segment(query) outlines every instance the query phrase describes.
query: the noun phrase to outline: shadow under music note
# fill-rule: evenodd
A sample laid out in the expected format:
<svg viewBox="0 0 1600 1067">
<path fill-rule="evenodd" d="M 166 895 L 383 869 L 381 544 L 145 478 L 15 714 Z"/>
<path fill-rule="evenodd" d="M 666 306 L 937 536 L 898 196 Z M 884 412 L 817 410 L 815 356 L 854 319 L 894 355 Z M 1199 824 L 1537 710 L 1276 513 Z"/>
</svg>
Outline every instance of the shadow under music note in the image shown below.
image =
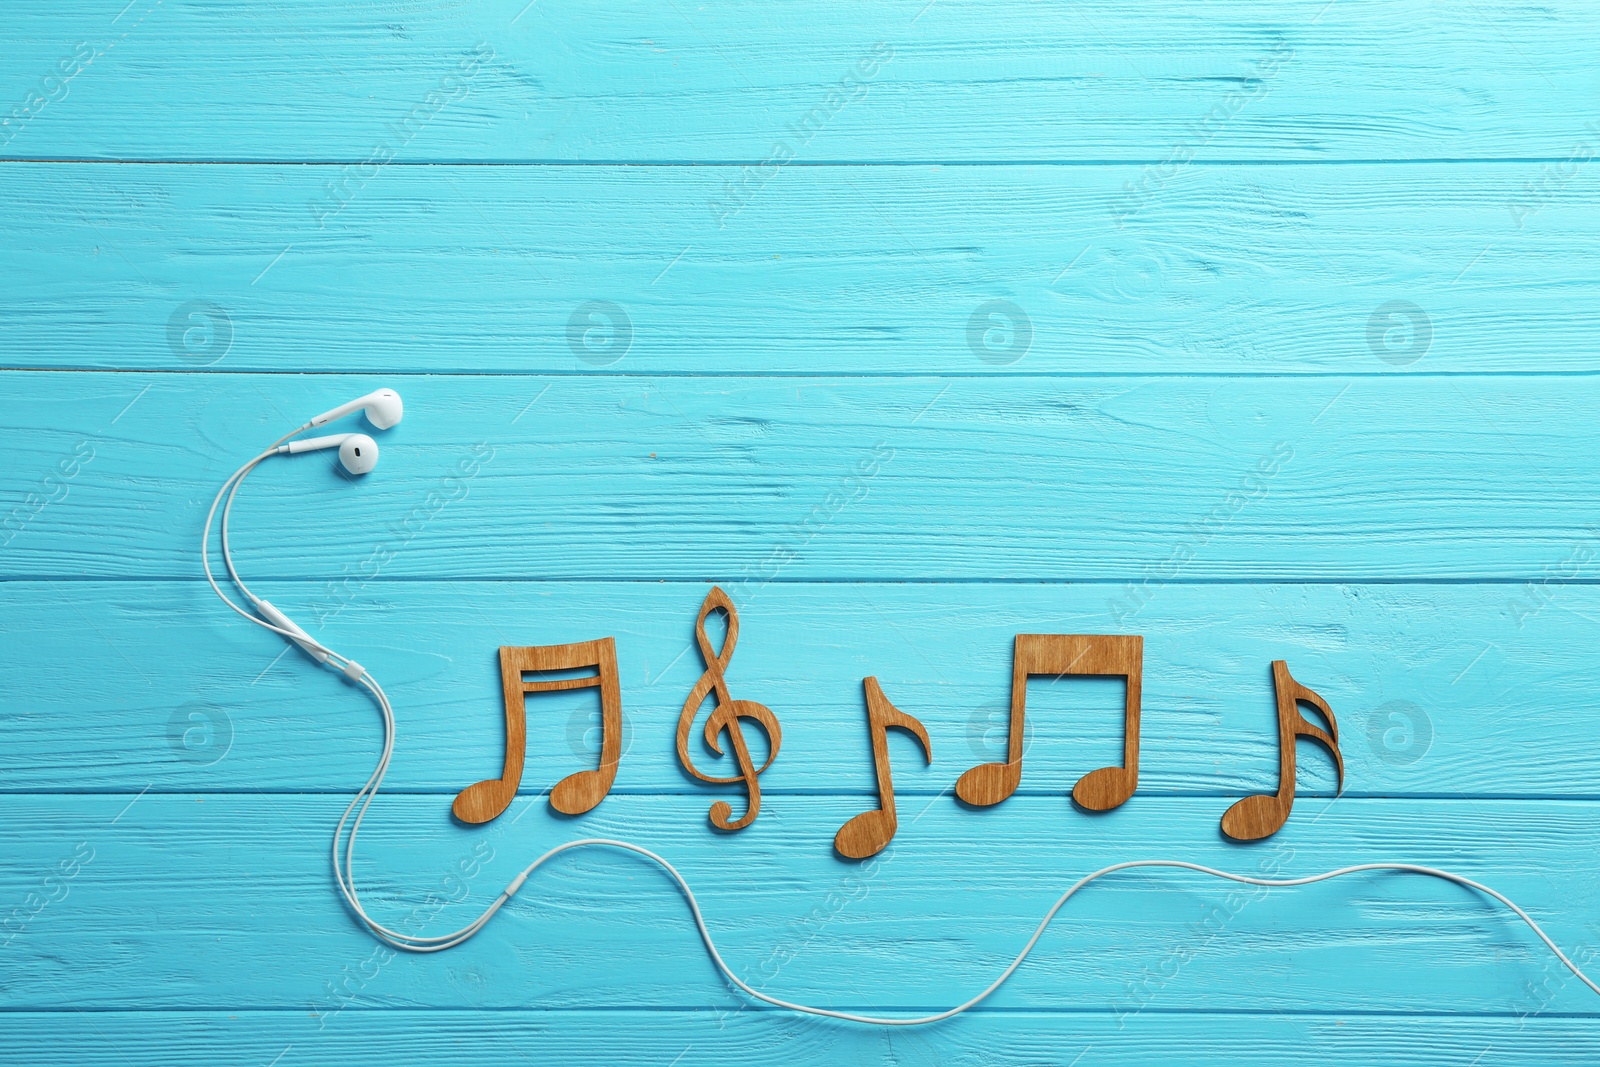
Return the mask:
<svg viewBox="0 0 1600 1067">
<path fill-rule="evenodd" d="M 1021 780 L 1027 678 L 1033 675 L 1071 675 L 1122 676 L 1126 684 L 1124 719 L 1124 765 L 1103 768 L 1087 773 L 1072 789 L 1073 800 L 1087 810 L 1101 811 L 1118 807 L 1131 796 L 1137 787 L 1142 669 L 1142 636 L 1133 635 L 1061 635 L 1019 634 L 1015 636 L 1007 760 L 981 764 L 966 771 L 957 781 L 956 794 L 963 802 L 981 807 L 996 804 L 1013 795 Z"/>
<path fill-rule="evenodd" d="M 621 737 L 621 698 L 614 638 L 563 645 L 518 647 L 506 646 L 499 648 L 506 722 L 506 753 L 502 777 L 476 783 L 459 792 L 451 808 L 460 820 L 473 824 L 488 822 L 506 811 L 519 787 L 524 766 L 526 742 L 526 694 L 599 687 L 602 716 L 602 738 L 599 768 L 575 772 L 557 783 L 550 792 L 550 806 L 567 815 L 578 815 L 593 809 L 605 796 L 613 784 L 620 759 Z M 524 679 L 525 672 L 551 672 L 595 667 L 597 674 L 570 678 Z"/>
<path fill-rule="evenodd" d="M 718 830 L 737 831 L 749 825 L 758 817 L 760 806 L 759 776 L 774 762 L 781 744 L 781 729 L 775 715 L 765 706 L 752 701 L 732 699 L 723 675 L 735 649 L 739 626 L 737 611 L 725 592 L 715 585 L 704 599 L 695 624 L 696 639 L 706 668 L 684 704 L 677 727 L 676 746 L 682 766 L 699 780 L 717 784 L 745 783 L 748 799 L 746 812 L 738 821 L 730 821 L 732 806 L 725 801 L 715 801 L 709 811 L 709 819 Z M 740 773 L 730 777 L 707 776 L 695 767 L 688 751 L 688 739 L 694 716 L 703 702 L 714 693 L 716 702 L 704 730 L 705 743 L 720 756 L 723 751 L 717 737 L 725 730 Z M 741 720 L 750 718 L 761 725 L 767 736 L 769 751 L 765 762 L 759 769 L 754 766 L 742 731 Z M 727 621 L 727 632 L 720 651 L 713 653 L 705 628 L 706 619 L 713 610 L 723 610 Z"/>
<path fill-rule="evenodd" d="M 1276 794 L 1253 795 L 1239 801 L 1230 807 L 1221 819 L 1221 829 L 1229 837 L 1242 841 L 1258 840 L 1274 834 L 1286 823 L 1293 805 L 1296 788 L 1296 739 L 1301 736 L 1311 737 L 1327 747 L 1334 760 L 1338 775 L 1338 793 L 1342 793 L 1344 768 L 1337 740 L 1337 723 L 1327 703 L 1317 693 L 1297 682 L 1291 675 L 1284 660 L 1272 661 L 1280 742 L 1279 765 L 1280 784 Z M 1329 728 L 1326 732 L 1309 722 L 1298 710 L 1301 703 L 1314 707 L 1327 721 Z"/>
<path fill-rule="evenodd" d="M 888 701 L 875 677 L 866 677 L 864 681 L 869 735 L 874 761 L 880 801 L 879 808 L 858 814 L 845 823 L 836 834 L 835 847 L 840 854 L 852 859 L 866 859 L 886 847 L 897 831 L 897 819 L 887 740 L 887 728 L 897 728 L 909 732 L 921 742 L 927 761 L 931 763 L 931 744 L 926 730 L 919 720 L 898 710 Z"/>
</svg>

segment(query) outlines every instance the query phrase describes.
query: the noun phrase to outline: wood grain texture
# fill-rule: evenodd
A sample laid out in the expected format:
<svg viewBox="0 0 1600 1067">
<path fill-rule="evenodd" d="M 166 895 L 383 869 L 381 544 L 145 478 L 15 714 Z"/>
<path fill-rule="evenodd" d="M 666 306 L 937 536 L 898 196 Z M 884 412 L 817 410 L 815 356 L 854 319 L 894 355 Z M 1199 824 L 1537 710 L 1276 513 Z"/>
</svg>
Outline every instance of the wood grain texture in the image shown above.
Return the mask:
<svg viewBox="0 0 1600 1067">
<path fill-rule="evenodd" d="M 1168 586 L 1136 618 L 1146 637 L 1140 796 L 1204 795 L 1227 803 L 1275 784 L 1279 758 L 1269 660 L 1286 654 L 1341 713 L 1348 796 L 1600 797 L 1592 769 L 1600 764 L 1600 737 L 1593 729 L 1593 650 L 1600 638 L 1600 589 L 1590 583 L 1550 587 L 1551 605 L 1518 627 L 1507 609 L 1518 587 L 1468 584 L 1311 585 L 1212 583 Z M 375 715 L 341 681 L 267 634 L 235 623 L 201 583 L 0 581 L 0 788 L 7 792 L 346 792 L 380 740 Z M 899 796 L 933 796 L 975 762 L 1005 758 L 1013 634 L 1042 625 L 1093 628 L 1116 589 L 1099 584 L 847 583 L 774 583 L 743 598 L 744 632 L 729 684 L 762 697 L 786 720 L 785 755 L 762 778 L 769 796 L 822 792 L 871 797 L 871 750 L 862 732 L 861 678 L 875 671 L 897 705 L 923 722 L 937 747 L 929 768 L 912 739 L 890 736 Z M 624 749 L 614 793 L 705 795 L 674 758 L 674 722 L 699 673 L 691 626 L 704 584 L 640 582 L 515 583 L 375 581 L 319 627 L 310 625 L 329 590 L 321 584 L 259 582 L 251 586 L 306 623 L 315 637 L 356 654 L 385 684 L 404 723 L 386 789 L 433 794 L 442 812 L 460 787 L 503 759 L 500 678 L 494 648 L 506 640 L 552 644 L 592 628 L 617 633 Z M 1021 794 L 1052 798 L 1077 823 L 1064 795 L 1087 767 L 1115 762 L 1122 751 L 1122 683 L 1081 677 L 1069 685 L 1032 682 Z M 590 694 L 545 694 L 529 734 L 523 796 L 534 797 L 600 753 L 599 715 Z M 1336 784 L 1332 763 L 1310 746 L 1299 766 L 1302 791 L 1330 796 Z M 84 700 L 79 662 L 58 649 L 83 647 L 118 679 Z"/>
<path fill-rule="evenodd" d="M 1600 1053 L 1592 1019 L 1559 1014 L 1504 1017 L 1413 1015 L 1400 1028 L 1382 1015 L 1314 1013 L 1292 1014 L 1147 1013 L 1126 1017 L 1074 1012 L 977 1013 L 931 1037 L 915 1030 L 871 1031 L 832 1026 L 771 1011 L 715 1012 L 696 1010 L 569 1012 L 516 1009 L 487 1013 L 470 1010 L 475 990 L 464 982 L 450 986 L 451 1011 L 348 1011 L 322 1029 L 304 1012 L 232 1012 L 8 1013 L 9 1042 L 19 1057 L 36 1063 L 58 1055 L 89 1067 L 209 1067 L 228 1056 L 264 1065 L 293 1045 L 285 1059 L 312 1067 L 340 1067 L 364 1057 L 396 1067 L 419 1067 L 452 1058 L 579 1065 L 593 1062 L 595 1048 L 604 1048 L 610 1064 L 659 1067 L 664 1053 L 716 1067 L 889 1062 L 910 1067 L 1024 1067 L 1069 1063 L 1077 1054 L 1109 1067 L 1144 1067 L 1150 1063 L 1203 1067 L 1223 1062 L 1241 1067 L 1279 1067 L 1284 1063 L 1314 1062 L 1335 1067 L 1436 1067 L 1440 1063 L 1490 1062 L 1587 1067 Z"/>
<path fill-rule="evenodd" d="M 702 796 L 611 796 L 576 828 L 534 796 L 485 827 L 461 827 L 438 797 L 379 796 L 363 826 L 355 873 L 373 914 L 441 934 L 476 916 L 537 853 L 580 835 L 624 837 L 669 856 L 693 886 L 720 950 L 736 972 L 775 994 L 828 1005 L 937 1011 L 974 995 L 1015 956 L 1049 906 L 1074 879 L 1115 859 L 1167 854 L 1243 872 L 1309 873 L 1387 855 L 1461 870 L 1522 902 L 1561 944 L 1594 952 L 1600 889 L 1586 874 L 1600 841 L 1595 802 L 1342 799 L 1313 822 L 1293 819 L 1272 841 L 1243 846 L 1222 839 L 1216 824 L 1226 800 L 1142 797 L 1093 819 L 1060 798 L 1022 798 L 976 813 L 946 796 L 909 806 L 892 847 L 864 864 L 839 860 L 830 844 L 857 797 L 768 798 L 761 818 L 741 833 L 709 837 Z M 489 933 L 445 954 L 391 959 L 353 920 L 330 884 L 327 851 L 344 797 L 273 794 L 145 795 L 113 824 L 133 794 L 8 798 L 0 895 L 20 902 L 79 841 L 94 852 L 62 896 L 35 915 L 6 947 L 6 1009 L 261 1008 L 348 1012 L 454 1005 L 464 984 L 480 1009 L 686 1007 L 737 1012 L 744 1002 L 715 975 L 679 893 L 665 873 L 626 853 L 585 853 L 552 860 L 498 915 Z M 1073 899 L 1023 969 L 986 1004 L 991 1010 L 1040 1009 L 1107 1015 L 1161 1011 L 1515 1013 L 1529 1009 L 1529 986 L 1549 982 L 1547 1012 L 1593 1014 L 1592 992 L 1557 975 L 1558 964 L 1516 918 L 1460 888 L 1414 876 L 1384 875 L 1258 895 L 1182 872 L 1134 872 Z"/>
<path fill-rule="evenodd" d="M 1297 766 L 1296 741 L 1302 737 L 1320 742 L 1334 761 L 1340 794 L 1344 784 L 1344 763 L 1339 743 L 1336 717 L 1326 701 L 1313 690 L 1294 679 L 1284 660 L 1274 660 L 1271 666 L 1276 699 L 1279 741 L 1279 765 L 1278 784 L 1275 791 L 1244 798 L 1223 814 L 1221 825 L 1223 833 L 1238 841 L 1256 841 L 1272 835 L 1282 828 L 1291 813 L 1296 792 Z M 1310 722 L 1301 711 L 1301 705 L 1316 708 L 1327 725 L 1326 730 Z"/>
<path fill-rule="evenodd" d="M 883 1013 L 948 1008 L 997 974 L 1069 880 L 1113 860 L 1168 855 L 1269 875 L 1391 857 L 1463 870 L 1511 894 L 1587 967 L 1600 963 L 1600 732 L 1594 731 L 1600 295 L 1593 10 L 1577 1 L 1223 3 L 681 3 L 74 0 L 0 10 L 0 408 L 0 1058 L 28 1064 L 677 1063 L 1535 1065 L 1596 1063 L 1596 1001 L 1507 916 L 1458 888 L 1391 875 L 1259 895 L 1182 876 L 1119 876 L 1075 898 L 1016 979 L 976 1013 L 915 1032 L 847 1027 L 751 1006 L 716 976 L 669 881 L 633 856 L 566 855 L 540 872 L 479 940 L 440 956 L 393 958 L 354 923 L 327 877 L 331 828 L 378 752 L 376 711 L 293 648 L 226 615 L 198 578 L 193 551 L 206 502 L 255 441 L 380 385 L 407 398 L 375 476 L 350 485 L 325 457 L 268 463 L 249 485 L 234 529 L 241 567 L 263 593 L 384 679 L 401 721 L 393 772 L 354 863 L 376 914 L 431 934 L 472 916 L 540 849 L 585 834 L 639 839 L 683 867 L 734 969 L 775 994 Z M 744 630 L 725 682 L 784 718 L 785 754 L 763 778 L 764 817 L 735 836 L 707 829 L 705 788 L 674 760 L 674 720 L 701 673 L 691 624 L 712 582 L 737 602 Z M 1013 636 L 1031 632 L 1144 634 L 1139 793 L 1092 817 L 1064 797 L 1084 769 L 1116 762 L 1126 706 L 1117 679 L 1033 680 L 1022 743 L 1029 772 L 1008 804 L 971 811 L 950 794 L 963 768 L 1004 758 Z M 590 691 L 541 693 L 521 787 L 503 817 L 479 827 L 451 820 L 451 797 L 505 759 L 497 647 L 570 643 L 615 634 L 620 731 L 605 731 Z M 1227 841 L 1220 814 L 1278 779 L 1271 660 L 1282 658 L 1339 713 L 1348 790 L 1320 751 L 1297 762 L 1300 813 L 1267 842 Z M 894 841 L 865 861 L 843 861 L 829 844 L 873 800 L 874 755 L 896 763 Z M 575 767 L 603 767 L 602 733 L 622 750 L 608 802 L 573 819 L 542 797 Z M 862 738 L 862 679 L 871 675 L 937 747 L 927 767 L 914 737 Z"/>
<path fill-rule="evenodd" d="M 732 819 L 732 805 L 725 800 L 715 800 L 708 811 L 709 822 L 720 831 L 738 831 L 750 825 L 759 816 L 761 795 L 759 776 L 771 767 L 781 748 L 782 734 L 779 721 L 769 708 L 755 701 L 733 699 L 725 673 L 735 651 L 739 632 L 739 619 L 736 606 L 721 588 L 714 585 L 702 601 L 694 623 L 694 637 L 705 669 L 692 688 L 680 712 L 675 733 L 675 747 L 680 767 L 698 780 L 715 784 L 743 783 L 746 794 L 745 813 L 737 820 Z M 697 712 L 709 697 L 714 704 L 703 729 L 704 746 L 717 756 L 725 755 L 719 737 L 726 733 L 728 748 L 726 755 L 731 756 L 737 773 L 731 776 L 708 775 L 698 768 L 691 754 L 688 740 Z M 762 727 L 767 755 L 759 768 L 755 765 L 744 732 L 743 719 L 748 719 Z M 725 631 L 720 646 L 713 650 L 706 628 L 708 616 L 719 612 Z"/>
<path fill-rule="evenodd" d="M 451 811 L 465 823 L 480 824 L 501 816 L 516 795 L 522 779 L 527 745 L 527 699 L 528 695 L 593 688 L 598 690 L 600 713 L 599 767 L 577 771 L 561 779 L 550 791 L 551 807 L 566 815 L 580 815 L 594 808 L 605 796 L 614 782 L 621 755 L 622 706 L 614 637 L 589 641 L 545 646 L 501 646 L 499 651 L 505 724 L 504 760 L 502 776 L 470 785 L 456 796 Z M 592 668 L 596 673 L 572 677 L 525 678 L 526 673 L 567 672 Z"/>
<path fill-rule="evenodd" d="M 1105 811 L 1119 806 L 1132 796 L 1138 783 L 1140 721 L 1140 691 L 1143 673 L 1143 637 L 1136 635 L 1017 634 L 1014 643 L 1006 760 L 981 764 L 966 771 L 955 785 L 956 796 L 966 803 L 981 807 L 997 804 L 1013 794 L 1021 782 L 1026 731 L 1025 708 L 1029 677 L 1044 676 L 1056 681 L 1071 675 L 1120 677 L 1124 688 L 1123 762 L 1087 773 L 1072 787 L 1073 801 L 1089 811 Z"/>
<path fill-rule="evenodd" d="M 1219 580 L 1474 580 L 1563 584 L 1590 576 L 1600 455 L 1591 442 L 1600 377 L 1135 379 L 672 379 L 425 376 L 393 382 L 406 398 L 407 421 L 382 436 L 383 469 L 353 485 L 316 453 L 273 460 L 252 477 L 233 514 L 240 564 L 251 578 L 300 577 L 358 586 L 373 578 L 693 579 L 738 587 L 780 580 L 1086 580 L 1114 582 L 1111 633 L 1174 582 Z M 0 467 L 0 492 L 42 502 L 5 546 L 4 576 L 195 577 L 196 535 L 217 485 L 255 449 L 309 415 L 381 383 L 369 377 L 11 375 L 0 398 L 0 426 L 14 461 Z M 71 482 L 55 487 L 50 472 L 84 446 L 95 453 Z M 94 534 L 109 523 L 119 530 L 114 544 Z"/>
<path fill-rule="evenodd" d="M 892 727 L 904 731 L 920 742 L 926 762 L 932 763 L 932 746 L 926 729 L 919 720 L 898 710 L 886 698 L 876 678 L 869 675 L 863 682 L 870 745 L 878 796 L 878 807 L 854 816 L 841 827 L 834 837 L 834 848 L 839 854 L 851 859 L 864 859 L 879 853 L 891 842 L 898 828 L 898 817 L 886 731 Z"/>
<path fill-rule="evenodd" d="M 1127 5 L 1108 0 L 1047 8 L 1021 0 L 856 5 L 847 1 L 682 5 L 500 0 L 464 5 L 432 0 L 379 8 L 353 1 L 279 0 L 262 11 L 213 2 L 105 2 L 36 6 L 9 4 L 0 15 L 8 56 L 0 99 L 16 106 L 81 45 L 93 56 L 0 150 L 12 158 L 364 160 L 381 144 L 403 159 L 428 161 L 765 160 L 784 139 L 805 159 L 962 161 L 1132 158 L 1159 161 L 1184 144 L 1206 159 L 1566 158 L 1593 112 L 1592 54 L 1598 37 L 1591 10 L 1576 0 L 1542 5 L 1486 0 L 1463 6 L 1282 0 L 1196 9 L 1180 0 Z M 879 43 L 892 51 L 878 72 L 856 84 L 843 79 Z M 408 130 L 392 132 L 432 91 L 449 101 Z M 463 79 L 462 59 L 482 47 L 492 56 Z"/>
<path fill-rule="evenodd" d="M 343 210 L 321 220 L 338 167 L 0 164 L 0 192 L 12 208 L 0 270 L 4 366 L 175 370 L 861 374 L 1402 374 L 1463 371 L 1594 372 L 1600 312 L 1600 190 L 1585 163 L 1563 162 L 1315 166 L 1185 166 L 1155 182 L 1138 166 L 794 167 L 777 174 L 724 226 L 720 204 L 737 167 L 392 166 L 339 194 Z M 1426 318 L 1415 323 L 1389 309 L 1395 301 Z M 1130 216 L 1126 183 L 1140 189 Z"/>
</svg>

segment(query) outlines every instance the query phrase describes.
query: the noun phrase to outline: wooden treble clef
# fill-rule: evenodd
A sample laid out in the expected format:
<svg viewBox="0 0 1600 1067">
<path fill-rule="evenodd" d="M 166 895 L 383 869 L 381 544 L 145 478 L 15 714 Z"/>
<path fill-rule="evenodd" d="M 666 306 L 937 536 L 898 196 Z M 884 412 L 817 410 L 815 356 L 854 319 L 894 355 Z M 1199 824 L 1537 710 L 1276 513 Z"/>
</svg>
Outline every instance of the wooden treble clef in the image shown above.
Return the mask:
<svg viewBox="0 0 1600 1067">
<path fill-rule="evenodd" d="M 724 674 L 735 648 L 739 625 L 736 609 L 724 591 L 714 586 L 703 602 L 695 625 L 696 637 L 706 668 L 685 703 L 678 723 L 676 741 L 678 755 L 684 768 L 698 779 L 719 785 L 744 781 L 748 795 L 747 811 L 738 821 L 729 821 L 733 810 L 728 802 L 718 800 L 710 807 L 709 819 L 716 828 L 733 832 L 751 824 L 760 812 L 759 777 L 775 759 L 781 744 L 781 729 L 775 715 L 759 702 L 731 699 Z M 688 752 L 688 739 L 694 716 L 705 699 L 714 693 L 716 702 L 703 732 L 707 745 L 719 755 L 723 752 L 717 737 L 725 730 L 740 773 L 729 778 L 706 775 L 695 767 Z M 767 735 L 769 750 L 767 761 L 759 768 L 754 767 L 739 720 L 749 718 L 759 723 Z M 721 609 L 727 618 L 727 634 L 720 650 L 714 652 L 704 626 L 711 611 Z"/>
</svg>

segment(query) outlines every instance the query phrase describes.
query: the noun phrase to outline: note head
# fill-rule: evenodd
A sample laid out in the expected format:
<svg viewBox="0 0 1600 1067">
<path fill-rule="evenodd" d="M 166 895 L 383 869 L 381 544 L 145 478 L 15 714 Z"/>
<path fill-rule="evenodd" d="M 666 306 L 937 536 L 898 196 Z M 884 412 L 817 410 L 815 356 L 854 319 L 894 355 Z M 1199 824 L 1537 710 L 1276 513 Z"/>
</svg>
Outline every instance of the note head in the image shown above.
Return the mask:
<svg viewBox="0 0 1600 1067">
<path fill-rule="evenodd" d="M 1001 762 L 979 764 L 963 773 L 956 783 L 955 791 L 958 798 L 965 803 L 975 806 L 989 806 L 999 803 L 1012 795 L 1020 783 L 1021 765 Z"/>
<path fill-rule="evenodd" d="M 490 779 L 473 784 L 460 792 L 452 803 L 452 812 L 458 820 L 471 824 L 481 824 L 494 820 L 507 809 L 515 795 L 515 789 L 510 787 L 501 779 Z"/>
<path fill-rule="evenodd" d="M 882 851 L 893 837 L 896 827 L 886 812 L 880 809 L 861 813 L 847 821 L 836 834 L 834 845 L 836 851 L 847 858 L 857 860 L 865 859 Z"/>
<path fill-rule="evenodd" d="M 593 809 L 605 797 L 616 769 L 613 764 L 612 773 L 609 777 L 603 769 L 578 771 L 562 779 L 551 790 L 549 802 L 551 807 L 563 814 L 571 816 L 581 815 Z"/>
<path fill-rule="evenodd" d="M 1085 775 L 1077 782 L 1072 791 L 1072 799 L 1079 806 L 1090 811 L 1105 811 L 1118 807 L 1131 797 L 1136 787 L 1136 777 L 1120 765 L 1095 770 Z"/>
<path fill-rule="evenodd" d="M 1221 830 L 1229 837 L 1239 841 L 1254 841 L 1270 836 L 1282 827 L 1287 819 L 1289 809 L 1273 794 L 1262 794 L 1247 797 L 1235 803 L 1225 813 L 1221 821 Z"/>
</svg>

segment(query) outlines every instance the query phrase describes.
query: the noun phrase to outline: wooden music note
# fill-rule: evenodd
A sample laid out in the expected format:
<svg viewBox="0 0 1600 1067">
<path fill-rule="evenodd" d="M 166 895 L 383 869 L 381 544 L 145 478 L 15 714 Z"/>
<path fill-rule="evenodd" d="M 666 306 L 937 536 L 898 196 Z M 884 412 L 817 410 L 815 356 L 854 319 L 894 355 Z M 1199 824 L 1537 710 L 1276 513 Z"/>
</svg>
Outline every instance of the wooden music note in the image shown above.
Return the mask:
<svg viewBox="0 0 1600 1067">
<path fill-rule="evenodd" d="M 602 716 L 602 736 L 599 768 L 575 772 L 557 783 L 550 792 L 550 805 L 563 814 L 578 815 L 591 810 L 606 796 L 614 781 L 621 754 L 621 698 L 614 638 L 563 645 L 499 648 L 506 722 L 506 754 L 502 777 L 479 782 L 459 792 L 452 806 L 453 813 L 465 823 L 485 823 L 505 812 L 519 789 L 525 758 L 526 730 L 526 694 L 599 687 Z M 598 674 L 573 678 L 524 680 L 524 672 L 543 672 L 595 667 Z"/>
<path fill-rule="evenodd" d="M 706 669 L 691 692 L 679 717 L 676 740 L 677 751 L 683 767 L 701 781 L 719 784 L 745 782 L 748 796 L 747 812 L 737 821 L 730 821 L 732 806 L 721 799 L 712 804 L 709 813 L 710 822 L 719 829 L 733 832 L 751 824 L 760 812 L 759 776 L 773 763 L 781 744 L 781 729 L 773 712 L 757 702 L 731 699 L 724 674 L 735 648 L 738 632 L 738 613 L 724 591 L 714 585 L 703 602 L 695 625 L 696 637 Z M 693 765 L 686 745 L 694 716 L 707 696 L 714 693 L 717 701 L 703 733 L 707 744 L 718 755 L 722 754 L 717 735 L 726 730 L 740 773 L 731 777 L 706 776 Z M 768 738 L 769 754 L 761 768 L 754 768 L 739 720 L 752 719 L 762 726 Z M 727 633 L 720 651 L 713 653 L 704 625 L 709 613 L 720 608 L 727 618 Z"/>
<path fill-rule="evenodd" d="M 1296 787 L 1296 739 L 1301 736 L 1313 738 L 1327 747 L 1333 758 L 1338 772 L 1338 792 L 1342 792 L 1344 768 L 1337 740 L 1337 723 L 1327 703 L 1316 693 L 1293 679 L 1284 660 L 1272 662 L 1280 741 L 1279 767 L 1280 782 L 1277 794 L 1251 795 L 1232 805 L 1221 819 L 1221 830 L 1229 837 L 1242 841 L 1258 840 L 1274 834 L 1285 824 L 1292 808 Z M 1300 702 L 1315 707 L 1325 718 L 1330 728 L 1327 732 L 1309 722 L 1299 711 Z"/>
<path fill-rule="evenodd" d="M 869 736 L 874 760 L 880 800 L 879 808 L 858 814 L 845 823 L 836 834 L 834 845 L 839 853 L 851 859 L 865 859 L 884 849 L 897 831 L 897 819 L 887 742 L 887 729 L 893 727 L 908 731 L 921 742 L 927 761 L 931 763 L 931 744 L 925 728 L 917 719 L 898 710 L 885 697 L 876 678 L 864 678 Z"/>
<path fill-rule="evenodd" d="M 1137 787 L 1142 667 L 1142 636 L 1133 635 L 1059 635 L 1019 634 L 1015 636 L 1007 760 L 981 764 L 965 772 L 956 783 L 956 795 L 967 804 L 982 806 L 997 804 L 1013 794 L 1020 783 L 1027 679 L 1032 675 L 1068 675 L 1122 676 L 1126 682 L 1123 765 L 1103 768 L 1088 773 L 1075 784 L 1072 794 L 1074 801 L 1086 809 L 1100 811 L 1118 807 L 1131 796 Z"/>
</svg>

